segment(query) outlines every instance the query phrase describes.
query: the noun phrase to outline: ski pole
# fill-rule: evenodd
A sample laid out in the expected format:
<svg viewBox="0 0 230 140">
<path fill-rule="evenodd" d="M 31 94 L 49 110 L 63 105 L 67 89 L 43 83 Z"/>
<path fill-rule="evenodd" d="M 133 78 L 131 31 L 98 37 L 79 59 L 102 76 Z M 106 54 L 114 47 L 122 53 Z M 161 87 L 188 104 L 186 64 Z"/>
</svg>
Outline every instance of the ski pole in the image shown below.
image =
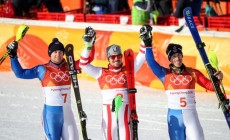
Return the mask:
<svg viewBox="0 0 230 140">
<path fill-rule="evenodd" d="M 118 140 L 120 140 L 119 129 L 119 116 L 118 115 L 120 107 L 121 109 L 122 103 L 122 96 L 120 95 L 116 95 L 113 100 L 112 105 L 112 112 L 114 112 L 115 110 L 116 116 L 117 128 L 117 132 Z"/>
<path fill-rule="evenodd" d="M 208 55 L 210 62 L 210 63 L 218 72 L 219 70 L 218 63 L 218 59 L 215 52 L 214 51 L 210 51 L 209 50 Z M 225 90 L 223 85 L 222 80 L 220 80 L 220 84 L 224 95 L 225 95 Z"/>
<path fill-rule="evenodd" d="M 27 25 L 20 25 L 17 31 L 16 36 L 16 40 L 14 41 L 18 42 L 24 37 L 29 28 Z M 0 66 L 2 64 L 5 59 L 6 59 L 10 52 L 10 50 L 9 50 L 1 57 L 0 62 Z"/>
</svg>

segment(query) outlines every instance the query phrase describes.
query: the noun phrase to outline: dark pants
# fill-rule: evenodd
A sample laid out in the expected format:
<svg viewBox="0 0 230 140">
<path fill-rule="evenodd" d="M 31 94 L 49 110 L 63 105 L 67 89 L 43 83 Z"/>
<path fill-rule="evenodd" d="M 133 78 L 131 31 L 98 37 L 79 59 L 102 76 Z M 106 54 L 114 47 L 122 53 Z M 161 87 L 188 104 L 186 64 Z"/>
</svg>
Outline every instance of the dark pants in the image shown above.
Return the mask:
<svg viewBox="0 0 230 140">
<path fill-rule="evenodd" d="M 199 16 L 200 14 L 201 7 L 202 3 L 202 0 L 178 0 L 178 2 L 176 6 L 176 10 L 174 14 L 175 17 L 182 18 L 183 16 L 183 12 L 184 8 L 188 7 L 189 5 L 192 9 L 194 17 L 195 16 Z"/>
<path fill-rule="evenodd" d="M 43 1 L 45 4 L 49 12 L 63 12 L 63 10 L 62 6 L 60 2 L 60 0 L 43 0 Z"/>
</svg>

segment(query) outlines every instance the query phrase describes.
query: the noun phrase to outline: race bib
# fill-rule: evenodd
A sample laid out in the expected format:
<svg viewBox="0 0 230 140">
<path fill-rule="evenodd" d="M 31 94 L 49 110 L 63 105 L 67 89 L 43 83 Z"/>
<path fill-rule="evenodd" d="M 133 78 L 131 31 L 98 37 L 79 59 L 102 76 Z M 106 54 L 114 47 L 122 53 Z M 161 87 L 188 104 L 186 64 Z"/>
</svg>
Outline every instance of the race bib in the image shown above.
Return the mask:
<svg viewBox="0 0 230 140">
<path fill-rule="evenodd" d="M 62 106 L 66 103 L 70 103 L 70 98 L 71 88 L 68 84 L 68 86 L 60 86 L 46 87 L 42 88 L 44 89 L 45 97 L 45 103 L 46 105 L 55 106 Z"/>
<path fill-rule="evenodd" d="M 180 90 L 167 90 L 166 93 L 168 97 L 168 108 L 175 109 L 194 109 L 196 104 L 195 97 L 195 91 L 194 89 L 190 90 L 192 89 L 182 89 Z"/>
<path fill-rule="evenodd" d="M 113 100 L 116 95 L 120 95 L 122 98 L 122 100 L 124 104 L 128 104 L 128 97 L 127 88 L 116 88 L 118 89 L 113 89 L 101 90 L 101 91 L 103 98 L 103 104 L 112 104 L 112 102 Z"/>
</svg>

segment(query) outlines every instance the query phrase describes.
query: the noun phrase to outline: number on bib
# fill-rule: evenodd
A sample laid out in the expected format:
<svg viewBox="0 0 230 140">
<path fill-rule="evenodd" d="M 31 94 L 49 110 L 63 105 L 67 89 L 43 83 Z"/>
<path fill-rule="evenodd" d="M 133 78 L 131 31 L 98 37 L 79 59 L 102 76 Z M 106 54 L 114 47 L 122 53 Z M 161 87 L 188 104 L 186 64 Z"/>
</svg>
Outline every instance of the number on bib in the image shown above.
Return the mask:
<svg viewBox="0 0 230 140">
<path fill-rule="evenodd" d="M 182 107 L 186 107 L 187 104 L 186 99 L 185 97 L 181 97 L 180 100 L 180 106 Z"/>
<path fill-rule="evenodd" d="M 67 93 L 65 93 L 61 95 L 64 97 L 64 103 L 66 103 Z"/>
</svg>

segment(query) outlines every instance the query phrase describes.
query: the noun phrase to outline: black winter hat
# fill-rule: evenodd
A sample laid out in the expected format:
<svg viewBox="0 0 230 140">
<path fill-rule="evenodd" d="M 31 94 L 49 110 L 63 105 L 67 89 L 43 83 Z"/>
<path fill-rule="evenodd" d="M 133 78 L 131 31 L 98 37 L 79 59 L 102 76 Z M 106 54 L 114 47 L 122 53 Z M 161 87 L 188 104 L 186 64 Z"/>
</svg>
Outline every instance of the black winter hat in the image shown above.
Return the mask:
<svg viewBox="0 0 230 140">
<path fill-rule="evenodd" d="M 48 49 L 48 55 L 51 56 L 52 52 L 57 51 L 55 50 L 59 50 L 63 51 L 63 54 L 65 52 L 64 45 L 60 42 L 59 41 L 57 38 L 53 38 L 52 42 L 49 44 Z"/>
<path fill-rule="evenodd" d="M 166 51 L 167 56 L 168 54 L 168 60 L 170 61 L 171 58 L 173 54 L 178 53 L 182 54 L 183 57 L 182 48 L 182 46 L 178 44 L 176 44 L 170 43 L 167 48 Z"/>
</svg>

